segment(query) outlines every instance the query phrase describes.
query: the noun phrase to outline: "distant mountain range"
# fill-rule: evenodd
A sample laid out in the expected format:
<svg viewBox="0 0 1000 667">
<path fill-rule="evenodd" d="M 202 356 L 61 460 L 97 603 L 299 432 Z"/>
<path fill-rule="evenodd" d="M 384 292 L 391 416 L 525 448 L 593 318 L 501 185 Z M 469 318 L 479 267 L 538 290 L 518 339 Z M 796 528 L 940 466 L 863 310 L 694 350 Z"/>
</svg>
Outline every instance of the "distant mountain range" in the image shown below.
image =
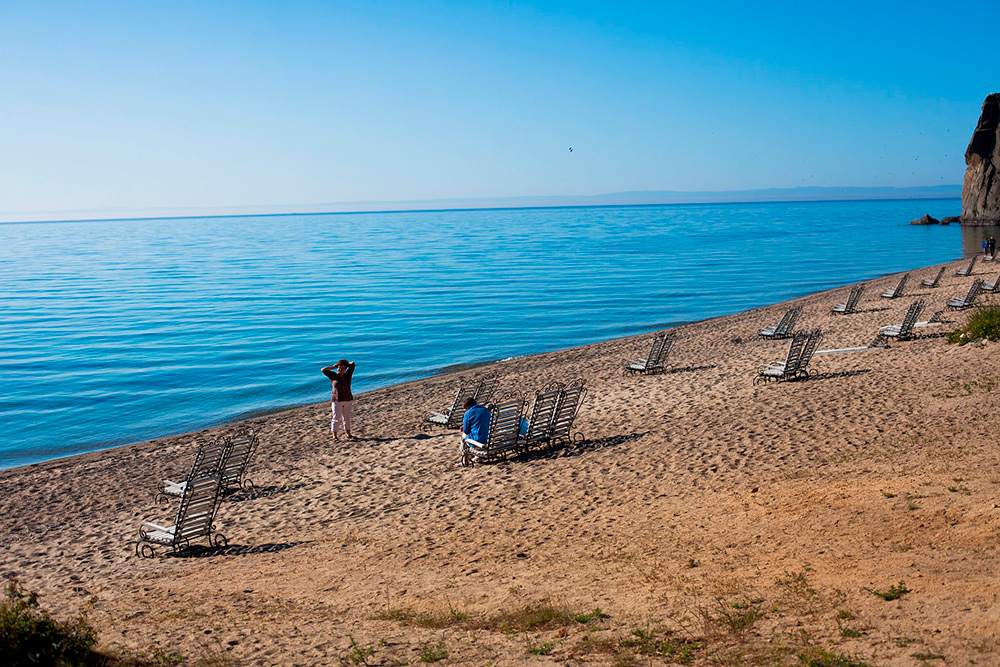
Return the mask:
<svg viewBox="0 0 1000 667">
<path fill-rule="evenodd" d="M 962 185 L 942 185 L 922 187 L 807 187 L 720 191 L 630 191 L 595 195 L 433 199 L 426 200 L 341 202 L 304 205 L 214 207 L 210 208 L 177 207 L 148 209 L 117 209 L 77 211 L 0 212 L 0 222 L 117 219 L 137 219 L 183 217 L 206 217 L 392 211 L 449 210 L 507 208 L 598 206 L 801 201 L 961 198 Z M 955 211 L 956 216 L 960 210 L 960 204 Z"/>
</svg>

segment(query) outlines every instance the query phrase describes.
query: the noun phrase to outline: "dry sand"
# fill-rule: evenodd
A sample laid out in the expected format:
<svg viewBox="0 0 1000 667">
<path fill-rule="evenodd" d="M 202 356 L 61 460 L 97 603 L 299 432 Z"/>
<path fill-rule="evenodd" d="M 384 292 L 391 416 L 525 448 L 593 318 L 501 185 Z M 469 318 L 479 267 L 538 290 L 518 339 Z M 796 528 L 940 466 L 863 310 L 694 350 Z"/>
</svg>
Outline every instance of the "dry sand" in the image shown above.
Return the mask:
<svg viewBox="0 0 1000 667">
<path fill-rule="evenodd" d="M 759 340 L 755 331 L 778 320 L 789 303 L 680 327 L 670 358 L 678 370 L 658 376 L 622 376 L 623 364 L 648 351 L 648 334 L 531 357 L 365 393 L 356 404 L 357 441 L 331 441 L 327 402 L 259 417 L 263 441 L 250 473 L 258 489 L 224 500 L 217 520 L 231 547 L 184 557 L 135 558 L 132 545 L 143 520 L 170 521 L 174 505 L 152 503 L 158 479 L 183 477 L 198 443 L 230 426 L 0 472 L 0 574 L 14 574 L 58 615 L 68 616 L 86 606 L 106 651 L 165 662 L 174 653 L 190 664 L 300 665 L 349 663 L 415 664 L 447 654 L 440 664 L 668 664 L 687 641 L 697 641 L 692 664 L 799 664 L 801 654 L 881 665 L 1000 665 L 1000 451 L 997 446 L 998 371 L 992 347 L 949 345 L 940 334 L 964 323 L 967 313 L 945 313 L 951 324 L 922 330 L 926 337 L 878 350 L 815 357 L 810 381 L 752 385 L 757 366 L 783 357 L 788 342 Z M 503 374 L 504 387 L 528 390 L 582 376 L 590 389 L 576 423 L 587 443 L 523 459 L 459 469 L 454 433 L 422 428 L 425 414 L 448 405 L 458 382 L 492 368 Z M 832 316 L 828 308 L 847 299 L 848 286 L 795 300 L 804 309 L 799 328 L 823 327 L 823 349 L 866 346 L 880 325 L 897 323 L 917 296 L 929 301 L 925 316 L 966 291 L 971 279 L 948 273 L 937 290 L 918 286 L 936 269 L 915 270 L 903 299 L 878 298 L 899 276 L 871 280 L 856 315 Z M 529 611 L 583 615 L 599 608 L 604 616 L 533 625 Z M 910 591 L 894 602 L 875 596 L 902 581 Z M 980 264 L 975 274 L 996 273 L 990 264 Z"/>
</svg>

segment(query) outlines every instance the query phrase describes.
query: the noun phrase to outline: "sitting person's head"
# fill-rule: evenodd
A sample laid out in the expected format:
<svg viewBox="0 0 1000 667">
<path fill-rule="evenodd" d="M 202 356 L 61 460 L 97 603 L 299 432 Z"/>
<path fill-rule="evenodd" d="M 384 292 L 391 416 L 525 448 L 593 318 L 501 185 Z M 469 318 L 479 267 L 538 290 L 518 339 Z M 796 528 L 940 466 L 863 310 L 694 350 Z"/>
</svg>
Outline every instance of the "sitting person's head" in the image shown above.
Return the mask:
<svg viewBox="0 0 1000 667">
<path fill-rule="evenodd" d="M 476 400 L 472 397 L 470 397 L 466 399 L 464 406 L 466 410 L 476 405 Z"/>
</svg>

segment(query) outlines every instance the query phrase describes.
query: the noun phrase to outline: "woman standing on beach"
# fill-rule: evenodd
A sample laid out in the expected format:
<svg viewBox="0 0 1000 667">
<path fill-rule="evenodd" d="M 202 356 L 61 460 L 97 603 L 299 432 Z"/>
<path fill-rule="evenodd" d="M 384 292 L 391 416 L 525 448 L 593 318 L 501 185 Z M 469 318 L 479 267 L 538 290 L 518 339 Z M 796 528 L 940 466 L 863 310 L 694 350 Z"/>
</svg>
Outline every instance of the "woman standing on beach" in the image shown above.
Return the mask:
<svg viewBox="0 0 1000 667">
<path fill-rule="evenodd" d="M 353 405 L 353 395 L 351 391 L 351 381 L 356 363 L 341 359 L 335 365 L 322 368 L 321 372 L 332 381 L 332 418 L 331 429 L 335 440 L 339 440 L 338 425 L 342 422 L 348 439 L 352 438 L 351 431 L 351 413 Z"/>
</svg>

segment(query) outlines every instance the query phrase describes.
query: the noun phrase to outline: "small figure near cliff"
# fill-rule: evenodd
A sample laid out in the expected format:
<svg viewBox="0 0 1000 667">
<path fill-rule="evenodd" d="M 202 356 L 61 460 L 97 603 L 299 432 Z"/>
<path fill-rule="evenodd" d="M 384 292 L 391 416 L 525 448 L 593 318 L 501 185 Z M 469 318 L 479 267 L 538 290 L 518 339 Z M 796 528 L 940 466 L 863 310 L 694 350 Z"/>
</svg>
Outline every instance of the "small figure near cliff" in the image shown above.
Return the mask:
<svg viewBox="0 0 1000 667">
<path fill-rule="evenodd" d="M 996 239 L 991 235 L 987 241 L 987 253 L 992 261 L 995 258 Z"/>
</svg>

